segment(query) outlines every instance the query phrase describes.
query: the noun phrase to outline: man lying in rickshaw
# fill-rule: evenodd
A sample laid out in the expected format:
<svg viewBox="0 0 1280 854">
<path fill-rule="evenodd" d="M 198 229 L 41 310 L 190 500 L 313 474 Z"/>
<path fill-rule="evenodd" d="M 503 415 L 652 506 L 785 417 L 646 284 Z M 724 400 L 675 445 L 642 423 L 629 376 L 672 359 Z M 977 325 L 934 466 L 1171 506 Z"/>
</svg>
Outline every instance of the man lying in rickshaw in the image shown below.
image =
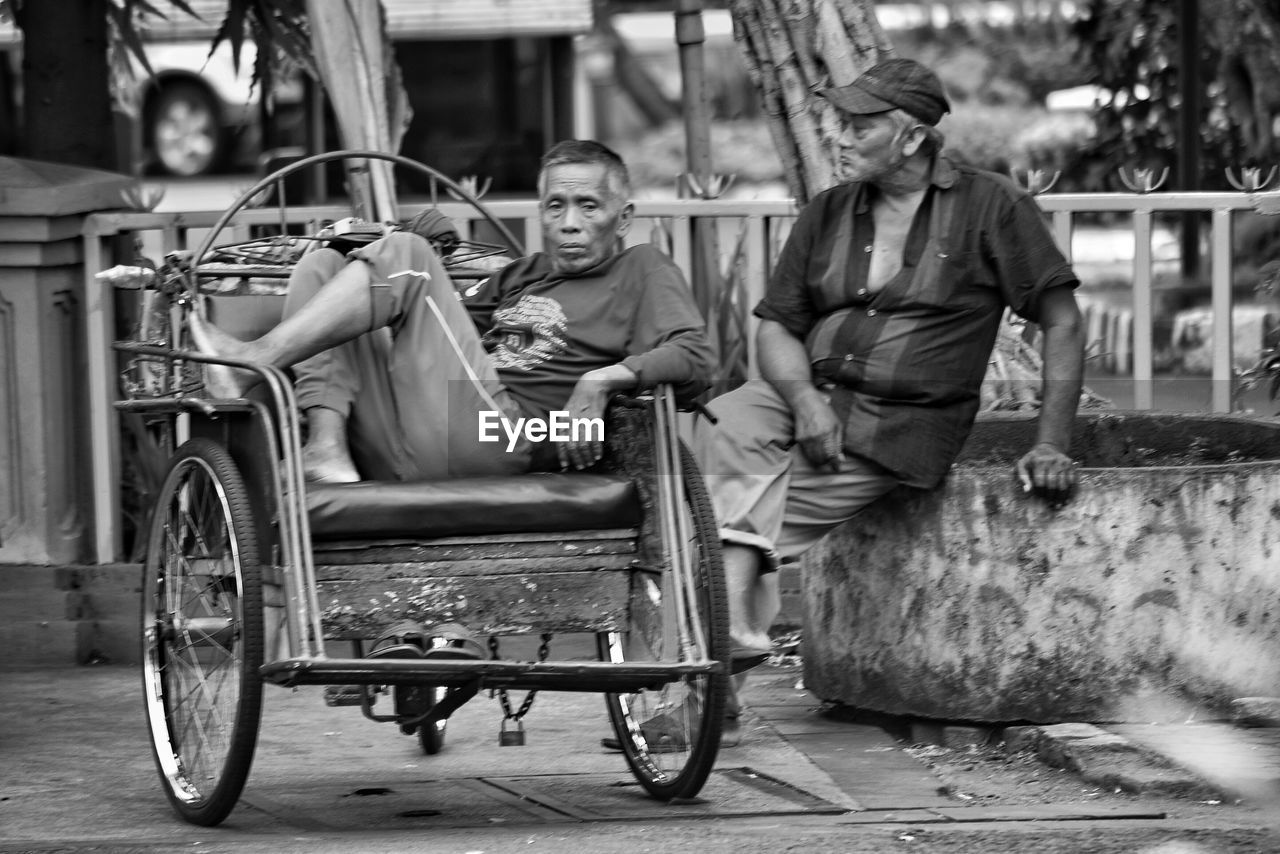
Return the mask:
<svg viewBox="0 0 1280 854">
<path fill-rule="evenodd" d="M 565 430 L 560 442 L 548 423 L 601 424 L 611 395 L 670 382 L 683 394 L 696 395 L 709 385 L 715 361 L 703 321 L 679 268 L 653 245 L 621 246 L 634 218 L 628 170 L 616 153 L 597 142 L 572 140 L 555 144 L 542 158 L 538 187 L 544 250 L 515 261 L 474 286 L 458 292 L 429 239 L 430 226 L 397 231 L 344 253 L 330 247 L 304 255 L 291 276 L 283 321 L 255 341 L 241 341 L 209 322 L 198 309 L 190 318 L 195 347 L 211 355 L 293 369 L 298 402 L 309 427 L 302 460 L 307 479 L 320 482 L 405 481 L 587 468 L 602 459 L 603 430 Z M 255 377 L 227 366 L 209 366 L 205 382 L 214 397 L 242 397 Z M 400 626 L 388 633 L 399 655 L 410 637 L 426 650 L 438 650 L 440 626 L 413 632 Z M 483 651 L 463 627 L 449 625 L 449 657 L 482 657 Z M 524 429 L 539 419 L 544 429 Z"/>
<path fill-rule="evenodd" d="M 715 359 L 701 317 L 679 269 L 651 244 L 621 248 L 633 220 L 628 170 L 617 154 L 597 142 L 573 140 L 556 144 L 543 157 L 537 184 L 544 250 L 518 260 L 459 294 L 429 240 L 411 231 L 397 231 L 343 255 L 333 248 L 305 254 L 291 277 L 283 321 L 255 341 L 240 341 L 213 325 L 197 310 L 190 328 L 197 348 L 209 354 L 294 369 L 298 401 L 309 423 L 303 462 L 307 478 L 314 481 L 415 480 L 588 467 L 600 459 L 604 446 L 598 431 L 580 430 L 567 441 L 537 441 L 538 431 L 523 430 L 512 440 L 509 428 L 562 412 L 572 419 L 601 419 L 611 394 L 669 382 L 694 395 L 709 384 Z M 239 398 L 253 380 L 246 372 L 210 365 L 208 380 L 213 395 Z"/>
</svg>

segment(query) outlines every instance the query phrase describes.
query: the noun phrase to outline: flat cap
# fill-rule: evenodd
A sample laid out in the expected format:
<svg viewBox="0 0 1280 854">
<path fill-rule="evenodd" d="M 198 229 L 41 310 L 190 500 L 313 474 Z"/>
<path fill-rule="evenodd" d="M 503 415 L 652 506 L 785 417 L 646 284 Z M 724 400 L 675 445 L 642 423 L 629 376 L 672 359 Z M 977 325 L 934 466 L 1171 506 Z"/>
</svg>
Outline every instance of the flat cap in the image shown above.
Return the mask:
<svg viewBox="0 0 1280 854">
<path fill-rule="evenodd" d="M 929 68 L 913 60 L 893 57 L 871 67 L 848 86 L 824 88 L 817 93 L 839 109 L 855 115 L 880 113 L 897 108 L 906 111 L 928 125 L 935 125 L 951 108 L 940 80 Z"/>
</svg>

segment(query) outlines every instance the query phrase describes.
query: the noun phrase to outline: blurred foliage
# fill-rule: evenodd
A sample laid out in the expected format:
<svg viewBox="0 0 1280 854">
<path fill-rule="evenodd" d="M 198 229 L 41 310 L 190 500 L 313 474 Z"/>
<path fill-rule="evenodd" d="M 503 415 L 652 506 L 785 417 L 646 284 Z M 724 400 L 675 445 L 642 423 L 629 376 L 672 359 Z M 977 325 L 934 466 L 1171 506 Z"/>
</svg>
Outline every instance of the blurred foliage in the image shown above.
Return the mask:
<svg viewBox="0 0 1280 854">
<path fill-rule="evenodd" d="M 1075 30 L 1085 64 L 1094 70 L 1091 81 L 1104 89 L 1104 100 L 1096 111 L 1098 130 L 1088 153 L 1104 164 L 1086 188 L 1093 190 L 1122 189 L 1113 178 L 1121 165 L 1176 171 L 1178 158 L 1178 120 L 1183 98 L 1178 77 L 1179 49 L 1178 5 L 1160 0 L 1090 0 Z M 1270 117 L 1280 106 L 1280 92 L 1274 84 L 1280 69 L 1260 0 L 1201 0 L 1199 83 L 1203 93 L 1199 120 L 1201 190 L 1229 190 L 1224 169 L 1271 165 L 1278 154 Z"/>
<path fill-rule="evenodd" d="M 1021 18 L 1011 24 L 996 25 L 976 19 L 953 22 L 945 27 L 921 27 L 893 33 L 895 48 L 900 55 L 911 57 L 934 68 L 945 83 L 953 100 L 997 104 L 1042 103 L 1049 92 L 1088 82 L 1088 71 L 1080 66 L 1070 20 L 1059 17 L 1034 19 Z"/>
<path fill-rule="evenodd" d="M 711 131 L 711 143 L 715 173 L 737 176 L 736 181 L 742 184 L 769 183 L 782 180 L 782 167 L 765 121 L 758 119 L 713 120 Z M 634 185 L 639 188 L 656 187 L 674 191 L 679 174 L 685 170 L 685 131 L 682 122 L 673 121 L 647 133 L 608 141 L 628 165 Z"/>
</svg>

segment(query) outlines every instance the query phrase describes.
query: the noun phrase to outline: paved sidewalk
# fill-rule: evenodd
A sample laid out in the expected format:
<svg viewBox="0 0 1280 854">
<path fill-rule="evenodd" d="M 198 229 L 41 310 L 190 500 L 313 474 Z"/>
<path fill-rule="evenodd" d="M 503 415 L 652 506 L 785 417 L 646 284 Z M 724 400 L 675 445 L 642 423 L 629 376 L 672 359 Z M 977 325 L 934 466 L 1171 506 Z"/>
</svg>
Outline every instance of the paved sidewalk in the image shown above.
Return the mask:
<svg viewBox="0 0 1280 854">
<path fill-rule="evenodd" d="M 965 801 L 954 786 L 878 727 L 824 714 L 822 704 L 801 686 L 800 667 L 761 667 L 743 692 L 749 707 L 741 745 L 723 751 L 699 802 L 668 806 L 643 795 L 619 754 L 601 748 L 600 737 L 610 734 L 603 702 L 597 694 L 542 693 L 526 720 L 528 747 L 498 747 L 499 705 L 482 694 L 458 712 L 449 724 L 444 751 L 427 757 L 393 726 L 366 721 L 356 708 L 328 708 L 318 686 L 286 691 L 269 685 L 255 764 L 241 803 L 220 828 L 186 826 L 171 813 L 155 775 L 142 713 L 140 677 L 134 667 L 104 666 L 0 671 L 0 851 L 147 851 L 253 842 L 261 851 L 307 850 L 303 839 L 353 840 L 372 833 L 477 832 L 506 827 L 513 833 L 603 826 L 609 822 L 657 822 L 690 833 L 688 820 L 711 820 L 720 834 L 746 834 L 755 821 L 773 833 L 861 832 L 861 827 L 901 834 L 903 828 L 986 828 L 1024 823 L 1030 828 L 1102 821 L 1112 827 L 1256 826 L 1257 812 L 1239 806 L 1218 808 L 1145 796 L 1091 800 L 1078 794 L 1069 802 Z M 1274 743 L 1235 773 L 1279 760 L 1280 746 Z"/>
<path fill-rule="evenodd" d="M 840 815 L 859 809 L 861 804 L 800 750 L 776 734 L 764 718 L 748 713 L 740 746 L 724 750 L 700 803 L 671 807 L 643 795 L 619 753 L 602 748 L 600 738 L 612 734 L 602 698 L 596 694 L 541 692 L 526 719 L 527 747 L 499 747 L 500 705 L 483 692 L 450 719 L 444 749 L 436 756 L 422 755 L 416 737 L 403 736 L 395 726 L 367 721 L 357 708 L 326 707 L 320 685 L 290 690 L 266 686 L 263 721 L 253 768 L 242 801 L 220 829 L 188 827 L 172 814 L 154 771 L 143 715 L 140 678 L 135 667 L 101 666 L 10 670 L 0 674 L 0 851 L 18 841 L 135 839 L 144 827 L 149 839 L 192 841 L 219 839 L 222 830 L 259 834 L 433 826 L 454 827 L 581 821 L 781 815 Z M 815 703 L 801 690 L 777 692 L 796 715 L 805 716 Z M 792 669 L 760 684 L 797 681 L 800 672 Z M 906 757 L 912 774 L 928 778 L 928 770 Z"/>
</svg>

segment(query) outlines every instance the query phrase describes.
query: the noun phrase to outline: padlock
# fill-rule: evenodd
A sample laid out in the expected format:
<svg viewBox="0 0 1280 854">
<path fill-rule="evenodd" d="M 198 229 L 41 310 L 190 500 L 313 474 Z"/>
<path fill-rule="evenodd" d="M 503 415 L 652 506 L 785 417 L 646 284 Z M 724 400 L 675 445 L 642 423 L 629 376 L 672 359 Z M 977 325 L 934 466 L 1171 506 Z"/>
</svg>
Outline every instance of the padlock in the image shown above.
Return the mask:
<svg viewBox="0 0 1280 854">
<path fill-rule="evenodd" d="M 516 720 L 514 730 L 507 730 L 507 719 L 503 718 L 499 736 L 499 746 L 525 746 L 525 734 L 522 721 Z"/>
</svg>

